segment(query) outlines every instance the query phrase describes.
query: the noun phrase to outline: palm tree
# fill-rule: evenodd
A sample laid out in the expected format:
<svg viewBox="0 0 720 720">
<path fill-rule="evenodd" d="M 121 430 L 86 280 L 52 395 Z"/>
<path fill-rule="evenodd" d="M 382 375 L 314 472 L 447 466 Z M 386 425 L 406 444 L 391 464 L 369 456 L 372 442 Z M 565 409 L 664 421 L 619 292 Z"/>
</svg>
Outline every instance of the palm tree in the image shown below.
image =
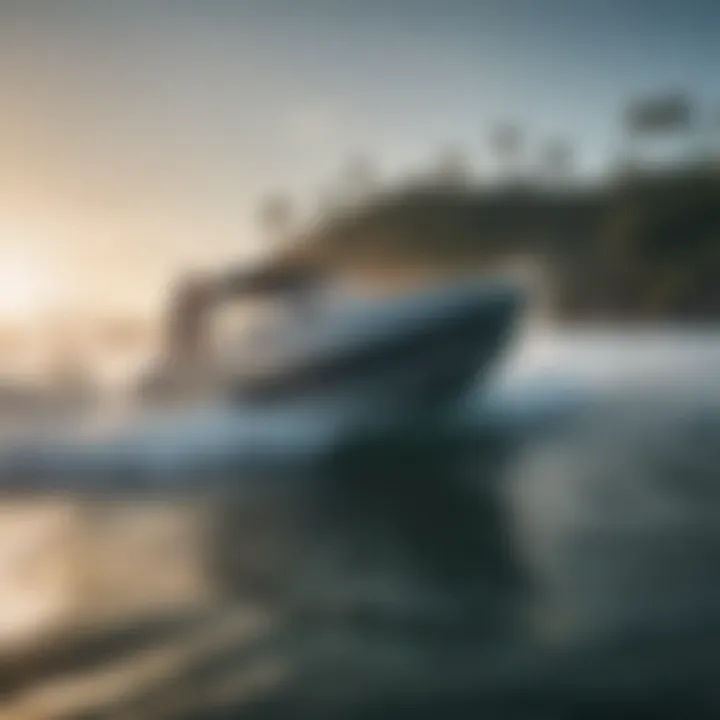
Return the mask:
<svg viewBox="0 0 720 720">
<path fill-rule="evenodd" d="M 651 96 L 634 98 L 626 106 L 624 112 L 624 139 L 623 164 L 637 165 L 637 160 L 645 161 L 648 157 L 647 150 L 658 150 L 658 144 L 665 147 L 669 143 L 682 145 L 681 155 L 693 154 L 697 128 L 695 107 L 692 101 L 686 94 L 679 92 L 671 92 Z M 655 153 L 651 152 L 649 156 L 651 159 Z"/>
</svg>

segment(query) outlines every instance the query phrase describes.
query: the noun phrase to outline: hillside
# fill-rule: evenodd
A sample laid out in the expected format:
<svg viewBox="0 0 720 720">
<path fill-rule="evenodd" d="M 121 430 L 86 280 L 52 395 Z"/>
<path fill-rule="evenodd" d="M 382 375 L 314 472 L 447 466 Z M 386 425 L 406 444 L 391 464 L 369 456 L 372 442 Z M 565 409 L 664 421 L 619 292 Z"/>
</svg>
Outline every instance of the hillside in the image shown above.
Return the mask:
<svg viewBox="0 0 720 720">
<path fill-rule="evenodd" d="M 544 270 L 558 314 L 565 318 L 584 319 L 707 320 L 720 318 L 720 174 L 714 165 L 704 164 L 647 175 L 626 175 L 590 188 L 545 189 L 528 185 L 489 189 L 467 186 L 403 187 L 369 199 L 360 204 L 331 213 L 313 226 L 287 255 L 339 268 L 391 273 L 421 270 L 433 274 L 495 267 L 518 258 L 535 260 Z"/>
</svg>

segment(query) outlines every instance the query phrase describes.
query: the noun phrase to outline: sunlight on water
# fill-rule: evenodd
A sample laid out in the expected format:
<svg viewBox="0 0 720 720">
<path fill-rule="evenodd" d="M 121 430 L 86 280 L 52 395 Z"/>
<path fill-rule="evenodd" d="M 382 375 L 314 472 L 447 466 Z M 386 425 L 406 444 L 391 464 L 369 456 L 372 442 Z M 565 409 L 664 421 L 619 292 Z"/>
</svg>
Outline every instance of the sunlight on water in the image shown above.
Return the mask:
<svg viewBox="0 0 720 720">
<path fill-rule="evenodd" d="M 203 574 L 201 512 L 178 503 L 174 506 L 166 501 L 154 507 L 141 502 L 104 502 L 59 500 L 5 501 L 0 514 L 0 576 L 1 600 L 0 646 L 12 646 L 39 632 L 51 632 L 115 618 L 191 606 L 207 599 L 208 588 Z"/>
</svg>

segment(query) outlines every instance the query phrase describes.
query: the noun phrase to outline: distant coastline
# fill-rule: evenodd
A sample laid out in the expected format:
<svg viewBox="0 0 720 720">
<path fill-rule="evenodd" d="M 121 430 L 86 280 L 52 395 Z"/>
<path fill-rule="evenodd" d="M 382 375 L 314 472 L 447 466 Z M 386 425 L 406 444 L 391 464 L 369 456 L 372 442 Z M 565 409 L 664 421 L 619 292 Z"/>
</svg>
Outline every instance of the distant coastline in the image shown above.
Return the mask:
<svg viewBox="0 0 720 720">
<path fill-rule="evenodd" d="M 460 273 L 490 271 L 522 264 L 536 268 L 550 291 L 554 317 L 566 321 L 703 323 L 720 321 L 720 170 L 718 163 L 706 162 L 642 174 L 620 175 L 594 187 L 546 188 L 517 184 L 492 189 L 457 183 L 400 187 L 329 213 L 293 239 L 276 257 L 276 264 L 311 263 L 372 282 L 401 284 Z"/>
</svg>

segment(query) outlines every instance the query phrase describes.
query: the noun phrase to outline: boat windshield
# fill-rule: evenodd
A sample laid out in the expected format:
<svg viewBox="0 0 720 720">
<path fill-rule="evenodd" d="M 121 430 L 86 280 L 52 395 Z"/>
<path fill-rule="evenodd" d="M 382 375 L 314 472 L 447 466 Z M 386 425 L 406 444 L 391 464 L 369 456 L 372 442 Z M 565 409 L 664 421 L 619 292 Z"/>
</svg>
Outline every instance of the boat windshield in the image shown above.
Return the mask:
<svg viewBox="0 0 720 720">
<path fill-rule="evenodd" d="M 358 300 L 337 286 L 324 284 L 289 294 L 278 294 L 247 298 L 237 298 L 217 309 L 212 319 L 209 335 L 211 353 L 223 369 L 231 374 L 266 369 L 279 357 L 303 344 L 317 327 L 358 304 Z"/>
</svg>

